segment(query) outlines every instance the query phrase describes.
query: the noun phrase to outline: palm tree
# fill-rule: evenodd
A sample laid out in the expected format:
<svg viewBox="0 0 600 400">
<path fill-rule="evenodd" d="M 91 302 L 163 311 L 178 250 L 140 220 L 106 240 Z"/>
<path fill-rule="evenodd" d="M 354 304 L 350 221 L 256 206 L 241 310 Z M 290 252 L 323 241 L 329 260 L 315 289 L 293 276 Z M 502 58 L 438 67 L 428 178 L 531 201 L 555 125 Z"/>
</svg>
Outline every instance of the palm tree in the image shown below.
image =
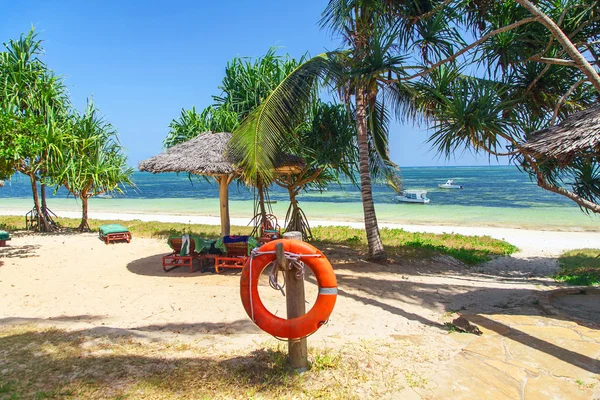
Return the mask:
<svg viewBox="0 0 600 400">
<path fill-rule="evenodd" d="M 88 218 L 88 202 L 90 198 L 109 192 L 123 192 L 122 185 L 134 186 L 131 180 L 133 169 L 127 165 L 127 161 L 113 126 L 103 120 L 94 104 L 90 101 L 83 115 L 74 115 L 70 124 L 70 136 L 65 142 L 63 162 L 53 164 L 57 170 L 55 174 L 57 183 L 64 185 L 67 190 L 82 201 L 82 219 L 78 228 L 80 232 L 89 231 Z"/>
<path fill-rule="evenodd" d="M 34 203 L 33 217 L 37 222 L 37 228 L 45 232 L 53 229 L 53 224 L 45 205 L 45 179 L 51 164 L 60 158 L 61 121 L 65 119 L 69 111 L 70 104 L 63 81 L 54 75 L 39 58 L 42 51 L 41 43 L 32 29 L 27 35 L 23 35 L 17 40 L 10 40 L 6 45 L 6 51 L 0 53 L 0 110 L 4 120 L 9 122 L 4 124 L 2 150 L 11 161 L 3 168 L 23 173 L 30 178 Z M 37 181 L 42 181 L 42 204 L 40 204 L 37 187 Z"/>
<path fill-rule="evenodd" d="M 345 49 L 321 54 L 309 60 L 295 69 L 261 104 L 241 125 L 234 133 L 233 149 L 244 161 L 243 166 L 247 174 L 260 176 L 263 180 L 273 179 L 270 173 L 274 160 L 273 156 L 286 141 L 293 129 L 303 117 L 317 92 L 320 81 L 329 84 L 339 93 L 342 100 L 352 112 L 356 126 L 362 202 L 370 259 L 374 261 L 384 261 L 386 256 L 380 236 L 372 194 L 370 167 L 374 158 L 379 160 L 378 164 L 388 171 L 396 166 L 389 159 L 387 140 L 390 115 L 385 105 L 386 100 L 392 104 L 394 113 L 399 117 L 404 116 L 405 110 L 410 107 L 411 93 L 407 85 L 398 84 L 398 78 L 405 75 L 403 65 L 405 58 L 399 53 L 397 43 L 399 34 L 398 25 L 389 15 L 389 6 L 387 2 L 375 1 L 339 1 L 329 1 L 321 21 L 322 27 L 329 27 L 343 38 Z"/>
<path fill-rule="evenodd" d="M 296 195 L 310 184 L 325 185 L 330 182 L 338 181 L 340 174 L 352 178 L 356 170 L 355 131 L 354 126 L 348 123 L 349 117 L 346 109 L 342 106 L 315 101 L 299 123 L 294 128 L 294 133 L 279 151 L 300 156 L 306 161 L 301 171 L 292 174 L 278 175 L 275 183 L 287 189 L 290 196 L 290 206 L 286 218 L 286 226 L 288 230 L 297 230 L 303 232 L 306 238 L 310 238 L 310 231 L 306 218 L 299 206 Z M 278 56 L 275 49 L 271 47 L 265 55 L 254 60 L 242 58 L 235 58 L 227 64 L 225 76 L 220 86 L 221 94 L 213 97 L 216 103 L 198 113 L 195 108 L 182 111 L 178 119 L 174 119 L 170 125 L 170 131 L 165 141 L 166 147 L 188 140 L 205 131 L 234 131 L 245 118 L 268 97 L 275 87 L 303 61 L 299 62 L 287 56 Z M 267 213 L 264 209 L 264 192 L 267 188 L 260 178 L 240 180 L 244 183 L 249 183 L 259 188 L 261 215 Z"/>
</svg>

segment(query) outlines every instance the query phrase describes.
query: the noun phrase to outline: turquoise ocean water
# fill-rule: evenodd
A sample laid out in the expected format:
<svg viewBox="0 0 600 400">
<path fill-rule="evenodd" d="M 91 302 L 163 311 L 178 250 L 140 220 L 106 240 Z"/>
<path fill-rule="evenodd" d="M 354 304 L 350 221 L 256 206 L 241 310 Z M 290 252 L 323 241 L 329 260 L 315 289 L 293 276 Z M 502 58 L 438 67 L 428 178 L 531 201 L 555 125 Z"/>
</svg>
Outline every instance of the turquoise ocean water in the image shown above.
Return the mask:
<svg viewBox="0 0 600 400">
<path fill-rule="evenodd" d="M 374 184 L 374 197 L 379 222 L 451 225 L 525 227 L 529 228 L 583 230 L 600 230 L 600 217 L 584 215 L 574 203 L 563 197 L 540 189 L 527 176 L 511 166 L 479 166 L 475 167 L 411 167 L 402 169 L 403 184 L 405 189 L 427 189 L 431 203 L 427 205 L 398 203 L 394 200 L 395 193 L 392 189 L 380 184 Z M 185 174 L 155 174 L 136 172 L 133 179 L 137 187 L 111 199 L 91 199 L 90 212 L 110 212 L 183 215 L 218 215 L 218 186 L 211 181 L 197 180 L 190 181 Z M 324 192 L 305 192 L 299 196 L 300 203 L 310 220 L 362 221 L 362 208 L 359 189 L 347 183 L 340 186 L 332 185 Z M 29 181 L 23 176 L 15 175 L 0 191 L 0 210 L 31 208 Z M 232 182 L 230 189 L 230 212 L 232 217 L 250 218 L 253 213 L 253 190 Z M 55 211 L 80 211 L 80 203 L 62 189 L 50 198 L 48 206 Z M 269 197 L 278 203 L 272 205 L 273 211 L 280 219 L 284 219 L 288 204 L 287 191 L 274 186 Z M 443 183 L 448 179 L 454 179 L 456 183 L 464 186 L 464 190 L 445 190 L 436 188 L 438 183 Z"/>
</svg>

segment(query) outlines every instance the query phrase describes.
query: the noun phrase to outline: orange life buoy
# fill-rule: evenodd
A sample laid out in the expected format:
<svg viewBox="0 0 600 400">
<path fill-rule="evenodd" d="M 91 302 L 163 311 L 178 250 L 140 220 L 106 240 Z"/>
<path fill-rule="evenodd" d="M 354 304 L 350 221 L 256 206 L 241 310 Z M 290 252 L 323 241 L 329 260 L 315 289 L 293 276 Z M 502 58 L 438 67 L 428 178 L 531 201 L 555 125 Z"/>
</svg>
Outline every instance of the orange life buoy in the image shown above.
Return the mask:
<svg viewBox="0 0 600 400">
<path fill-rule="evenodd" d="M 302 241 L 289 239 L 280 239 L 269 242 L 262 246 L 246 262 L 242 271 L 240 292 L 243 305 L 248 315 L 256 325 L 268 333 L 279 338 L 298 339 L 305 337 L 313 333 L 322 325 L 326 323 L 334 307 L 337 296 L 337 282 L 332 266 L 326 257 L 315 247 Z M 258 292 L 258 284 L 261 273 L 276 258 L 275 251 L 277 243 L 283 243 L 284 251 L 291 254 L 298 255 L 298 259 L 311 269 L 317 280 L 319 291 L 317 299 L 314 305 L 305 315 L 291 319 L 280 318 L 269 312 L 262 302 Z"/>
</svg>

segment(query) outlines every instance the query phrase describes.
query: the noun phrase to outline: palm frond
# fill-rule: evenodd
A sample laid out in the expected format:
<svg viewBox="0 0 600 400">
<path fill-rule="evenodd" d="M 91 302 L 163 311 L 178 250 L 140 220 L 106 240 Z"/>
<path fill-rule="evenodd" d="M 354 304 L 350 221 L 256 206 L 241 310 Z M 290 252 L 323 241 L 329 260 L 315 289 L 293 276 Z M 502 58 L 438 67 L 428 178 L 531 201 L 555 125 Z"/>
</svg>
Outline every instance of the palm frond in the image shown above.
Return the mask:
<svg viewBox="0 0 600 400">
<path fill-rule="evenodd" d="M 276 157 L 280 154 L 287 136 L 291 135 L 306 114 L 309 105 L 315 96 L 320 79 L 331 78 L 335 69 L 331 67 L 337 52 L 331 52 L 322 54 L 312 58 L 293 70 L 241 124 L 233 133 L 230 150 L 235 158 L 240 160 L 245 175 L 249 180 L 260 175 L 264 182 L 271 182 Z"/>
</svg>

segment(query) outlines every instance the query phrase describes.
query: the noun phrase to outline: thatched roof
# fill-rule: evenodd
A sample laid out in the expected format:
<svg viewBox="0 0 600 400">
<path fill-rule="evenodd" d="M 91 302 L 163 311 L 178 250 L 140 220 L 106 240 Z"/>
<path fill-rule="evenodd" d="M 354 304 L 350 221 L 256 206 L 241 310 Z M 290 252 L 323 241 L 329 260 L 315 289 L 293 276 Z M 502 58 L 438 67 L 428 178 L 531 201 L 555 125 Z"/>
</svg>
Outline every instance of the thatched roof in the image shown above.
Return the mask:
<svg viewBox="0 0 600 400">
<path fill-rule="evenodd" d="M 205 132 L 192 139 L 174 146 L 155 156 L 140 162 L 138 166 L 139 170 L 153 173 L 170 172 L 188 172 L 201 175 L 226 175 L 238 173 L 239 169 L 236 164 L 227 154 L 228 147 L 232 134 L 227 132 Z M 277 169 L 285 172 L 303 166 L 304 162 L 300 157 L 289 155 L 279 155 L 277 162 Z"/>
<path fill-rule="evenodd" d="M 600 155 L 600 105 L 596 105 L 584 110 L 573 114 L 569 116 L 559 124 L 533 133 L 530 140 L 525 143 L 523 147 L 525 151 L 530 153 L 537 158 L 551 158 L 555 159 L 561 163 L 566 164 L 574 157 L 581 154 L 588 155 Z"/>
<path fill-rule="evenodd" d="M 154 173 L 167 172 L 187 172 L 210 175 L 229 174 L 237 172 L 237 168 L 234 164 L 226 155 L 226 151 L 228 143 L 231 138 L 231 133 L 223 132 L 219 133 L 205 132 L 190 140 L 176 145 L 157 155 L 145 160 L 141 161 L 138 166 L 140 171 L 146 171 Z"/>
</svg>

